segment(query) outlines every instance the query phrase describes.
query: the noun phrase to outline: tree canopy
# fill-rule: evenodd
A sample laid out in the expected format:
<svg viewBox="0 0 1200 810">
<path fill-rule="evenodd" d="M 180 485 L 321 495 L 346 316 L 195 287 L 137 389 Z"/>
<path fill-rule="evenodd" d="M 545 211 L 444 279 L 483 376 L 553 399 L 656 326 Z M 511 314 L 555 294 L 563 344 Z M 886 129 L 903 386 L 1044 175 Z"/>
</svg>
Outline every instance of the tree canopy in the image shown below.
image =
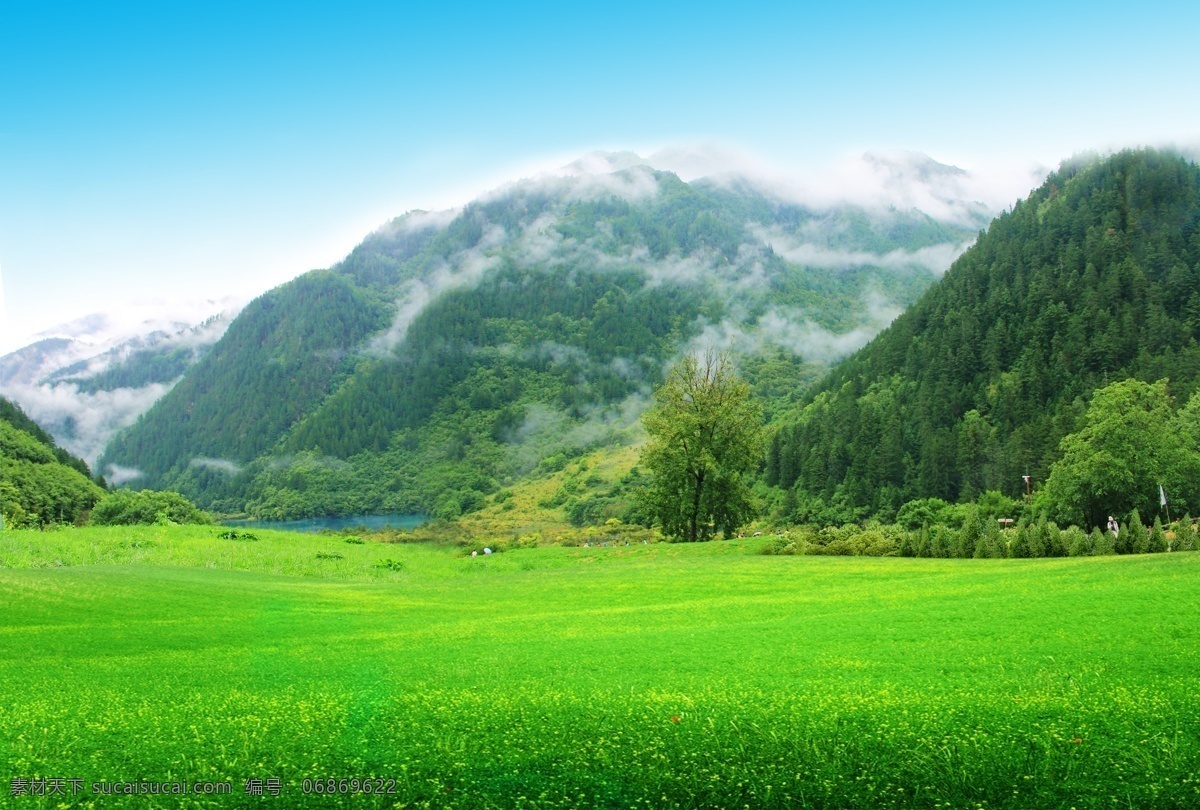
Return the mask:
<svg viewBox="0 0 1200 810">
<path fill-rule="evenodd" d="M 701 359 L 689 354 L 671 370 L 664 384 L 655 392 L 656 403 L 642 418 L 651 437 L 640 458 L 652 477 L 645 494 L 648 510 L 667 536 L 686 541 L 706 540 L 718 531 L 729 537 L 752 516 L 752 504 L 744 476 L 756 467 L 763 451 L 762 407 L 751 397 L 748 385 L 735 375 L 730 355 L 709 351 Z"/>
<path fill-rule="evenodd" d="M 1165 379 L 1152 384 L 1129 378 L 1097 390 L 1084 416 L 1082 428 L 1061 441 L 1062 458 L 1053 465 L 1046 486 L 1039 494 L 1039 503 L 1057 521 L 1092 527 L 1104 525 L 1108 514 L 1123 518 L 1135 510 L 1152 516 L 1160 507 L 1160 485 L 1182 509 L 1195 506 L 1194 484 L 1200 469 L 1200 458 L 1191 445 L 1185 430 L 1196 407 L 1175 415 Z"/>
</svg>

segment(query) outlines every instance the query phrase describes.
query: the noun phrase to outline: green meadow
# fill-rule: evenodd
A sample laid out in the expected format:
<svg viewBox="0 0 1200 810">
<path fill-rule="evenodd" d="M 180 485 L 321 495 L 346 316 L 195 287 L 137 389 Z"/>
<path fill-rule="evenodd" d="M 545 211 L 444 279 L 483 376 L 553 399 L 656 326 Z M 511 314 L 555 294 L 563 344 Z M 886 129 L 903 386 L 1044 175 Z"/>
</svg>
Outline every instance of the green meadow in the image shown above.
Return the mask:
<svg viewBox="0 0 1200 810">
<path fill-rule="evenodd" d="M 0 533 L 0 803 L 7 807 L 171 807 L 734 808 L 749 807 L 1162 808 L 1200 806 L 1200 553 L 1026 560 L 967 560 L 760 556 L 756 540 L 688 545 L 524 548 L 472 559 L 452 545 L 349 543 L 344 538 L 256 531 L 257 539 L 219 539 L 220 527 L 150 527 Z M 123 796 L 91 794 L 96 783 L 135 780 L 229 782 L 230 795 Z M 13 795 L 13 778 L 80 779 L 81 792 L 51 797 Z M 278 780 L 279 795 L 246 795 L 248 779 Z"/>
</svg>

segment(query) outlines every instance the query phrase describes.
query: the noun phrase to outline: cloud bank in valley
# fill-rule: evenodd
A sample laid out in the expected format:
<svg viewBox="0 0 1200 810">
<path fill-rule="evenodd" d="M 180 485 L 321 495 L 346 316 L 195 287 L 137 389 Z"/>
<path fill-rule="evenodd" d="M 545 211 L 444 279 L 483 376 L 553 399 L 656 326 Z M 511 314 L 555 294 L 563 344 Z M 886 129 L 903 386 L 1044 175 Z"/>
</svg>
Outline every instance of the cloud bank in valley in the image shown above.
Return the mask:
<svg viewBox="0 0 1200 810">
<path fill-rule="evenodd" d="M 4 393 L 53 436 L 58 445 L 94 466 L 110 440 L 120 431 L 129 426 L 174 386 L 177 380 L 109 390 L 83 391 L 75 380 L 85 379 L 132 360 L 141 352 L 189 349 L 197 356 L 222 336 L 240 305 L 226 299 L 225 309 L 215 313 L 206 306 L 186 307 L 148 317 L 135 308 L 123 313 L 98 313 L 63 324 L 41 333 L 39 342 L 0 358 L 0 378 L 4 383 Z M 207 312 L 188 324 L 176 318 Z M 117 471 L 117 480 L 133 473 Z"/>
<path fill-rule="evenodd" d="M 141 414 L 173 387 L 174 382 L 166 384 L 158 383 L 139 388 L 126 388 L 90 393 L 80 392 L 76 383 L 6 386 L 5 395 L 17 403 L 27 414 L 52 435 L 58 444 L 93 467 L 109 442 L 118 432 L 134 423 Z"/>
</svg>

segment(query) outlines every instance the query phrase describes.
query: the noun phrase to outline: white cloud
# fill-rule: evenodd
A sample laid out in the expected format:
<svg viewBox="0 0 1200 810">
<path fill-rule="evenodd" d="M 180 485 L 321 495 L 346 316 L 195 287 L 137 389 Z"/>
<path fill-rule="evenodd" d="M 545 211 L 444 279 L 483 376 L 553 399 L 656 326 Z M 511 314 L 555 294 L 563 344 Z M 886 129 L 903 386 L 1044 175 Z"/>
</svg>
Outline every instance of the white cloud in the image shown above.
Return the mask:
<svg viewBox="0 0 1200 810">
<path fill-rule="evenodd" d="M 862 251 L 843 250 L 804 240 L 802 235 L 785 233 L 782 229 L 753 226 L 752 231 L 773 249 L 777 254 L 791 263 L 805 266 L 838 269 L 871 266 L 899 269 L 916 267 L 925 269 L 939 276 L 945 272 L 955 260 L 972 245 L 974 240 L 960 243 L 943 243 L 912 250 L 898 249 L 881 254 Z"/>
<path fill-rule="evenodd" d="M 500 260 L 493 250 L 505 241 L 505 230 L 497 225 L 489 224 L 478 244 L 453 256 L 449 262 L 440 263 L 433 272 L 405 284 L 396 302 L 397 309 L 390 327 L 371 341 L 368 351 L 379 356 L 387 356 L 403 340 L 408 328 L 428 303 L 445 291 L 474 284 Z"/>
<path fill-rule="evenodd" d="M 120 486 L 129 482 L 143 477 L 144 473 L 140 469 L 129 467 L 124 467 L 113 464 L 108 464 L 104 471 L 104 475 L 109 484 L 116 486 Z"/>
<path fill-rule="evenodd" d="M 121 430 L 131 425 L 174 385 L 174 381 L 169 383 L 82 394 L 74 383 L 63 383 L 56 385 L 5 385 L 5 396 L 17 403 L 30 417 L 51 434 L 60 446 L 93 466 L 111 439 Z"/>
<path fill-rule="evenodd" d="M 684 349 L 685 353 L 700 354 L 713 348 L 747 354 L 755 353 L 772 346 L 783 348 L 806 360 L 832 363 L 842 359 L 862 347 L 901 314 L 902 309 L 879 294 L 873 292 L 863 301 L 864 315 L 859 326 L 845 332 L 833 332 L 818 325 L 801 311 L 783 307 L 773 307 L 753 322 L 735 309 L 731 310 L 733 317 L 725 318 L 715 324 L 705 323 Z"/>
<path fill-rule="evenodd" d="M 228 475 L 234 475 L 241 472 L 243 468 L 235 462 L 230 460 L 217 458 L 196 457 L 189 462 L 189 466 L 213 470 Z"/>
</svg>

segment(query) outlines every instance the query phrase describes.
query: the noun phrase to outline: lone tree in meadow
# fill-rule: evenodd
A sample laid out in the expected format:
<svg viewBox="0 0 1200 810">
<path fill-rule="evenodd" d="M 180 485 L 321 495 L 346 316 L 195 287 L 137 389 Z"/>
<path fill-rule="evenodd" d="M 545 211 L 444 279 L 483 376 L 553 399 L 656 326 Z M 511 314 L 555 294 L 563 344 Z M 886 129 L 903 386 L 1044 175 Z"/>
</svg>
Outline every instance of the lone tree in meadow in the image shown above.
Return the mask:
<svg viewBox="0 0 1200 810">
<path fill-rule="evenodd" d="M 744 476 L 756 467 L 762 456 L 764 444 L 761 406 L 752 399 L 748 385 L 736 376 L 730 355 L 710 350 L 701 358 L 689 355 L 673 368 L 655 395 L 656 403 L 642 419 L 651 438 L 640 456 L 652 479 L 643 500 L 648 512 L 668 537 L 691 542 L 708 539 L 718 530 L 728 537 L 753 516 L 753 506 Z"/>
</svg>

